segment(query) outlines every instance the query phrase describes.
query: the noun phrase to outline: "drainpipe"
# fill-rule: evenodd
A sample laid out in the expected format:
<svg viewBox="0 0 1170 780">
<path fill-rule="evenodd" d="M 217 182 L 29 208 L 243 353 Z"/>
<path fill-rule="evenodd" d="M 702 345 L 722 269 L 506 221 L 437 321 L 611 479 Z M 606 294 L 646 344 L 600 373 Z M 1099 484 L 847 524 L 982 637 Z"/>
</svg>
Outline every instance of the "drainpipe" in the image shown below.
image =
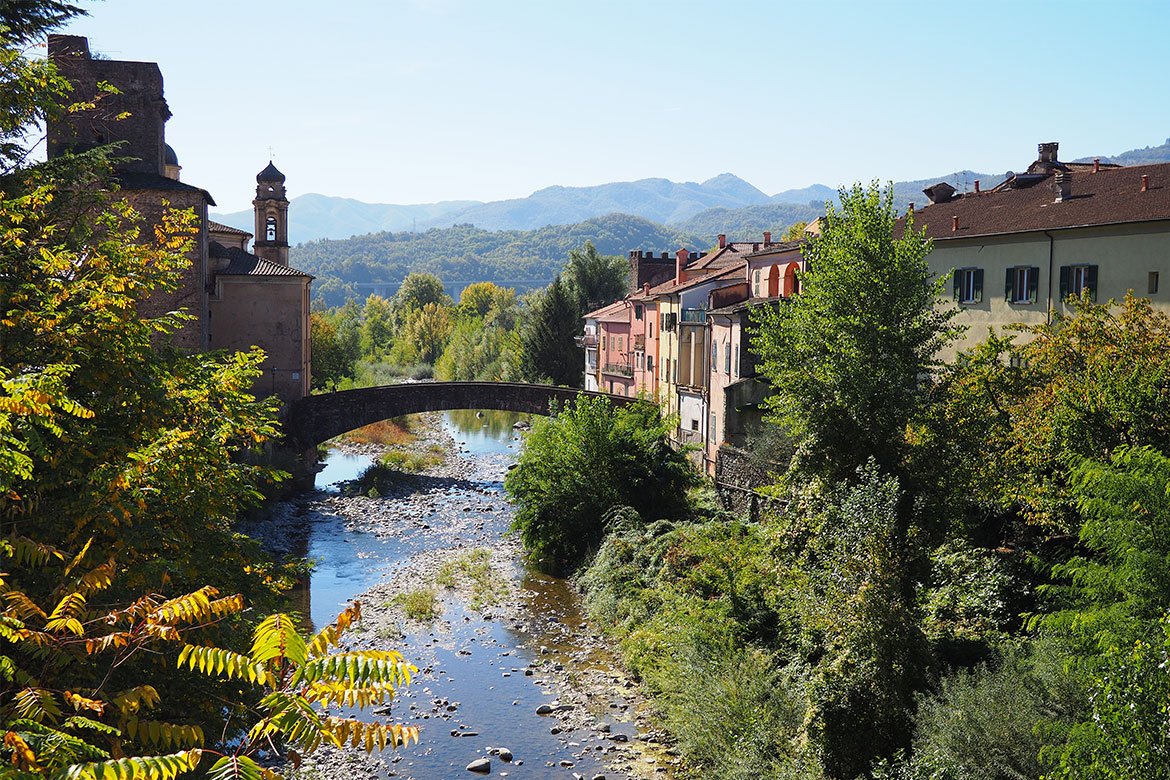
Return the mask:
<svg viewBox="0 0 1170 780">
<path fill-rule="evenodd" d="M 1054 252 L 1054 236 L 1046 230 L 1042 232 L 1049 238 L 1048 269 L 1046 319 L 1046 324 L 1051 325 L 1053 309 L 1053 296 L 1052 298 L 1053 284 Z"/>
</svg>

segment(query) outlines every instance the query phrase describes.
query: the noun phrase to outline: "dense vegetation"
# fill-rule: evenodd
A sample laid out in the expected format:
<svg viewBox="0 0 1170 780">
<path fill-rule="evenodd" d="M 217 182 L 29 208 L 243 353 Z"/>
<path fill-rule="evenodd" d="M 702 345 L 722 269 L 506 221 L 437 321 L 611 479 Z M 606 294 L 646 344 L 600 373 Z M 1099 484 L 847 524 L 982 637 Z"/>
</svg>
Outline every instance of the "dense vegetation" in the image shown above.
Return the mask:
<svg viewBox="0 0 1170 780">
<path fill-rule="evenodd" d="M 377 233 L 344 240 L 310 242 L 291 249 L 290 264 L 317 277 L 313 287 L 316 302 L 324 306 L 340 306 L 348 300 L 365 300 L 373 283 L 384 285 L 376 291 L 396 290 L 409 273 L 429 273 L 440 277 L 455 292 L 476 281 L 488 281 L 523 292 L 548 286 L 561 269 L 570 250 L 591 242 L 602 255 L 624 255 L 631 249 L 641 247 L 662 251 L 680 246 L 697 247 L 713 244 L 714 236 L 692 237 L 629 215 L 614 214 L 571 225 L 551 226 L 529 231 L 489 231 L 466 224 L 423 232 Z"/>
<path fill-rule="evenodd" d="M 568 263 L 550 285 L 518 299 L 514 290 L 483 281 L 464 286 L 457 306 L 444 291 L 444 282 L 432 274 L 411 273 L 390 300 L 371 294 L 360 308 L 354 303 L 312 314 L 314 386 L 320 390 L 387 384 L 408 379 L 433 377 L 445 381 L 528 381 L 580 387 L 583 373 L 583 353 L 575 343 L 584 313 L 619 298 L 626 289 L 626 264 L 622 257 L 601 255 L 591 242 L 568 252 Z"/>
<path fill-rule="evenodd" d="M 261 621 L 257 616 L 280 606 L 297 570 L 270 560 L 236 530 L 237 513 L 259 502 L 261 489 L 280 477 L 251 456 L 276 434 L 276 403 L 249 395 L 264 355 L 259 352 L 186 355 L 168 347 L 169 337 L 192 319 L 175 311 L 150 320 L 137 313 L 141 300 L 176 289 L 197 231 L 193 213 L 174 211 L 147 228 L 110 181 L 110 147 L 31 163 L 36 128 L 48 117 L 93 106 L 69 106 L 70 87 L 46 60 L 25 58 L 25 48 L 80 11 L 66 2 L 15 0 L 0 9 L 0 267 L 0 564 L 0 764 L 6 777 L 170 778 L 199 768 L 217 780 L 261 777 L 258 755 L 280 745 L 308 750 L 354 737 L 378 746 L 415 737 L 411 729 L 318 715 L 313 708 L 343 696 L 363 706 L 387 699 L 411 671 L 396 654 L 330 654 L 346 625 L 360 617 L 355 608 L 313 638 L 299 638 L 290 617 L 279 612 Z"/>
<path fill-rule="evenodd" d="M 572 525 L 521 521 L 522 536 L 537 558 L 555 550 L 579 575 L 589 608 L 654 695 L 662 718 L 694 773 L 721 778 L 1162 778 L 1170 755 L 1168 637 L 1170 532 L 1170 320 L 1133 297 L 1106 305 L 1074 300 L 1074 314 L 1043 326 L 996 335 L 952 365 L 939 365 L 933 356 L 956 332 L 924 263 L 931 246 L 911 226 L 897 233 L 891 194 L 854 187 L 828 213 L 824 233 L 809 243 L 801 294 L 784 307 L 758 310 L 753 343 L 774 390 L 769 424 L 789 443 L 787 459 L 773 464 L 772 512 L 755 524 L 725 513 L 692 491 L 688 506 L 665 510 L 599 486 L 559 452 L 566 442 L 552 436 L 533 437 L 511 484 L 557 486 L 512 493 L 526 519 L 550 502 L 572 508 Z M 606 439 L 607 426 L 577 427 L 592 473 L 608 473 L 631 458 Z M 566 527 L 589 542 L 566 547 Z"/>
</svg>

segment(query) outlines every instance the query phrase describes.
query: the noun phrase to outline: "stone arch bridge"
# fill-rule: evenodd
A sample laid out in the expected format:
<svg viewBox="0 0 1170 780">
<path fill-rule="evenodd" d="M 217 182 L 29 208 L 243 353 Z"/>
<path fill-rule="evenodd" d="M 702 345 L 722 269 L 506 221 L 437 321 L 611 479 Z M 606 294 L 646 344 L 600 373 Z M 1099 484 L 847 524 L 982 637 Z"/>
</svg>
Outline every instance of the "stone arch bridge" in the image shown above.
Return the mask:
<svg viewBox="0 0 1170 780">
<path fill-rule="evenodd" d="M 547 385 L 494 382 L 417 382 L 333 392 L 305 397 L 292 405 L 284 425 L 286 440 L 299 449 L 307 449 L 349 431 L 386 419 L 412 413 L 466 409 L 485 409 L 547 415 L 552 401 L 562 404 L 581 395 L 606 398 L 619 405 L 635 402 L 635 398 Z"/>
</svg>

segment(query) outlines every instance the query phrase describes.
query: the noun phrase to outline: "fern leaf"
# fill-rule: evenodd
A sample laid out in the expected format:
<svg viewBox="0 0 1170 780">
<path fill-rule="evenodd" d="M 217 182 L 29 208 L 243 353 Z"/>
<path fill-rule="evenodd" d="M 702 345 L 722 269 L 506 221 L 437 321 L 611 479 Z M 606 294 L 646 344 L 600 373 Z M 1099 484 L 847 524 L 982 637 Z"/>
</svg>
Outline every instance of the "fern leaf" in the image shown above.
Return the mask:
<svg viewBox="0 0 1170 780">
<path fill-rule="evenodd" d="M 197 769 L 201 756 L 201 750 L 194 749 L 167 755 L 113 759 L 105 761 L 73 765 L 65 773 L 66 780 L 169 780 Z"/>
<path fill-rule="evenodd" d="M 263 780 L 264 773 L 260 766 L 247 756 L 225 755 L 215 762 L 208 773 L 208 780 Z"/>
<path fill-rule="evenodd" d="M 293 619 L 286 614 L 276 613 L 264 619 L 255 631 L 251 655 L 253 660 L 259 663 L 263 663 L 274 660 L 287 661 L 299 666 L 306 661 L 308 653 L 307 644 L 297 631 Z"/>
<path fill-rule="evenodd" d="M 361 602 L 355 600 L 344 609 L 331 624 L 325 627 L 312 638 L 309 644 L 309 657 L 318 657 L 324 655 L 328 650 L 330 646 L 336 646 L 340 638 L 350 625 L 361 620 Z"/>
<path fill-rule="evenodd" d="M 212 676 L 222 676 L 229 680 L 234 677 L 244 679 L 251 683 L 263 685 L 268 681 L 268 675 L 263 665 L 255 662 L 252 658 L 226 649 L 204 646 L 186 645 L 180 653 L 177 664 L 179 668 L 185 666 L 190 670 L 198 668 L 200 672 Z"/>
</svg>

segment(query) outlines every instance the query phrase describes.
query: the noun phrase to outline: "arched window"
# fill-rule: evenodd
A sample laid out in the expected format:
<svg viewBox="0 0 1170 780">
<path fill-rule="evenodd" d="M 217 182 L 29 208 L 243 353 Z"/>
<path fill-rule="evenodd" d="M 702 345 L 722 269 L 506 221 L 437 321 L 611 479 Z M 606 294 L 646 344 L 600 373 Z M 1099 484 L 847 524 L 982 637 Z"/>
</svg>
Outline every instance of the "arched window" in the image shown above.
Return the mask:
<svg viewBox="0 0 1170 780">
<path fill-rule="evenodd" d="M 267 217 L 266 226 L 266 241 L 275 241 L 277 232 L 276 225 L 276 218 L 271 215 Z"/>
</svg>

